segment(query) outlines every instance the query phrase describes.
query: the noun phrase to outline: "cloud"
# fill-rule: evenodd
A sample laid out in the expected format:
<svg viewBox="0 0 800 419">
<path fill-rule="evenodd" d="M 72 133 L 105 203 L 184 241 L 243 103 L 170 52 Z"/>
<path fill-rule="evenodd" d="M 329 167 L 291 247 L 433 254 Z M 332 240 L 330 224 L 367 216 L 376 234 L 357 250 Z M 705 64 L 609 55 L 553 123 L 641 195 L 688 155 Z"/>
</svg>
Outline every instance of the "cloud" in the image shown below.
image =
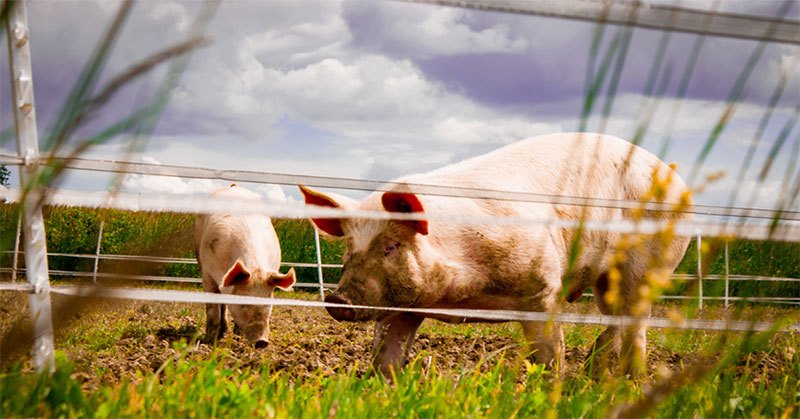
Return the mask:
<svg viewBox="0 0 800 419">
<path fill-rule="evenodd" d="M 586 70 L 594 23 L 421 5 L 347 0 L 274 2 L 252 1 L 223 2 L 208 29 L 212 45 L 195 53 L 146 147 L 131 158 L 151 157 L 167 164 L 325 176 L 384 179 L 427 170 L 480 154 L 518 139 L 544 133 L 575 130 L 583 104 Z M 31 3 L 29 9 L 40 134 L 56 112 L 119 3 L 99 2 Z M 678 162 L 682 174 L 689 170 L 725 107 L 724 100 L 756 43 L 708 37 L 674 128 L 668 160 Z M 781 74 L 788 74 L 788 84 L 763 141 L 769 145 L 800 98 L 800 65 L 796 65 L 797 47 L 769 45 L 746 86 L 746 95 L 709 156 L 706 169 L 718 166 L 735 170 L 741 163 L 764 108 Z M 141 58 L 182 38 L 203 3 L 172 1 L 149 6 L 137 4 L 109 62 L 105 78 Z M 642 96 L 662 33 L 636 28 L 606 132 L 630 140 L 648 99 Z M 666 132 L 674 93 L 696 36 L 674 33 L 664 57 L 673 74 L 643 145 L 656 153 Z M 102 128 L 148 100 L 161 78 L 149 77 L 120 93 L 118 100 L 92 121 Z M 139 190 L 163 193 L 205 193 L 218 184 L 132 175 L 125 185 Z M 119 138 L 89 153 L 106 159 L 124 155 L 126 138 Z M 599 114 L 607 91 L 603 89 L 588 124 L 591 130 L 599 129 Z M 618 28 L 608 26 L 599 60 Z M 258 192 L 279 197 L 283 187 L 263 187 Z M 0 81 L 7 86 L 8 69 L 1 62 Z M 0 109 L 3 124 L 10 119 L 8 106 Z M 753 165 L 762 164 L 764 151 L 760 148 Z M 70 33 L 70 42 L 64 42 L 63 33 Z"/>
<path fill-rule="evenodd" d="M 127 192 L 188 195 L 193 194 L 207 194 L 217 189 L 228 186 L 231 182 L 222 180 L 198 179 L 185 179 L 177 177 L 134 174 L 128 174 L 123 178 L 122 187 Z M 238 182 L 243 187 L 253 190 L 262 195 L 267 202 L 284 203 L 292 200 L 286 196 L 282 188 L 278 185 L 264 184 L 245 185 L 244 183 Z M 158 165 L 162 164 L 151 156 L 143 156 L 141 160 L 145 163 Z"/>
<path fill-rule="evenodd" d="M 123 179 L 122 186 L 125 191 L 130 192 L 162 193 L 171 194 L 205 194 L 210 192 L 215 189 L 223 186 L 224 181 L 214 181 L 207 179 L 184 179 L 176 177 L 166 176 L 159 176 L 136 174 L 127 174 Z M 154 164 L 161 164 L 151 156 L 144 156 L 141 160 L 145 163 Z"/>
<path fill-rule="evenodd" d="M 381 3 L 370 1 L 343 1 L 342 14 L 353 35 L 353 42 L 357 47 L 372 51 L 379 51 L 390 56 L 398 56 L 406 58 L 427 58 L 432 56 L 447 55 L 493 53 L 517 53 L 523 51 L 529 43 L 524 38 L 512 36 L 507 25 L 499 23 L 483 27 L 471 26 L 473 13 L 462 9 L 426 6 L 422 7 L 392 3 Z"/>
<path fill-rule="evenodd" d="M 482 119 L 468 120 L 455 117 L 449 117 L 439 122 L 432 128 L 434 136 L 444 142 L 455 145 L 484 143 L 505 144 L 525 138 L 537 135 L 562 131 L 561 127 L 557 125 L 527 121 L 517 118 L 497 118 L 493 120 Z"/>
<path fill-rule="evenodd" d="M 169 23 L 173 23 L 176 29 L 181 32 L 185 32 L 189 27 L 191 18 L 187 10 L 182 4 L 171 2 L 159 2 L 154 4 L 153 4 L 149 11 L 151 16 L 154 20 Z"/>
<path fill-rule="evenodd" d="M 254 190 L 265 197 L 266 202 L 278 203 L 295 202 L 298 201 L 291 197 L 287 197 L 282 187 L 276 185 L 266 184 L 262 184 L 255 187 Z"/>
</svg>

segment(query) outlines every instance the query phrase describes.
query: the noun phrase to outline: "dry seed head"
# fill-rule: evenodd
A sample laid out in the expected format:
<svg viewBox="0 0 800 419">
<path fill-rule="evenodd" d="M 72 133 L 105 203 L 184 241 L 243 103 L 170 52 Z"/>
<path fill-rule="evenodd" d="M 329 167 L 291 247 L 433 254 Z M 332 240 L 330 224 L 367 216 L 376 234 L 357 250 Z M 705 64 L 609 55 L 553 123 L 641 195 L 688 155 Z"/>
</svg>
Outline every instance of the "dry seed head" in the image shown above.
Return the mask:
<svg viewBox="0 0 800 419">
<path fill-rule="evenodd" d="M 665 260 L 669 259 L 672 255 L 669 248 L 665 246 L 662 250 L 661 255 L 661 260 Z"/>
<path fill-rule="evenodd" d="M 692 194 L 691 190 L 687 189 L 681 194 L 678 208 L 683 209 L 685 209 L 689 207 L 692 199 Z"/>
<path fill-rule="evenodd" d="M 666 317 L 678 325 L 679 325 L 683 324 L 685 319 L 679 311 L 673 307 L 667 312 Z"/>
<path fill-rule="evenodd" d="M 673 241 L 675 236 L 674 232 L 675 226 L 674 220 L 669 220 L 666 225 L 664 229 L 659 232 L 658 236 L 660 240 L 661 245 L 665 247 L 669 246 Z"/>
<path fill-rule="evenodd" d="M 640 299 L 640 303 L 645 303 L 651 301 L 655 298 L 655 294 L 653 288 L 646 284 L 641 284 L 638 288 L 637 292 Z"/>
<path fill-rule="evenodd" d="M 633 306 L 631 310 L 631 316 L 641 316 L 646 314 L 651 306 L 651 302 L 654 297 L 650 294 L 642 297 L 642 299 L 638 301 Z"/>
<path fill-rule="evenodd" d="M 662 268 L 651 268 L 646 272 L 645 276 L 647 283 L 654 287 L 661 289 L 667 289 L 671 287 L 671 278 L 668 269 Z"/>
<path fill-rule="evenodd" d="M 712 183 L 717 181 L 725 176 L 726 176 L 726 174 L 725 170 L 717 170 L 719 171 L 709 173 L 706 177 L 706 182 L 708 183 Z"/>
<path fill-rule="evenodd" d="M 554 406 L 558 404 L 561 398 L 562 388 L 561 382 L 560 380 L 556 380 L 553 384 L 553 388 L 551 392 L 550 393 L 549 398 L 553 405 Z M 554 410 L 553 413 L 555 413 Z"/>
<path fill-rule="evenodd" d="M 627 256 L 624 249 L 618 249 L 614 254 L 612 261 L 613 264 L 617 265 L 625 263 L 627 260 Z"/>
<path fill-rule="evenodd" d="M 631 210 L 631 218 L 632 220 L 637 221 L 643 218 L 644 212 L 643 208 L 642 207 L 638 207 Z"/>
<path fill-rule="evenodd" d="M 668 188 L 666 184 L 656 181 L 653 186 L 653 195 L 657 203 L 658 202 L 663 202 L 666 196 Z"/>
<path fill-rule="evenodd" d="M 610 268 L 608 274 L 609 283 L 609 287 L 607 291 L 604 296 L 605 301 L 610 307 L 615 307 L 619 304 L 620 300 L 620 284 L 622 277 L 620 272 L 615 263 Z"/>
</svg>

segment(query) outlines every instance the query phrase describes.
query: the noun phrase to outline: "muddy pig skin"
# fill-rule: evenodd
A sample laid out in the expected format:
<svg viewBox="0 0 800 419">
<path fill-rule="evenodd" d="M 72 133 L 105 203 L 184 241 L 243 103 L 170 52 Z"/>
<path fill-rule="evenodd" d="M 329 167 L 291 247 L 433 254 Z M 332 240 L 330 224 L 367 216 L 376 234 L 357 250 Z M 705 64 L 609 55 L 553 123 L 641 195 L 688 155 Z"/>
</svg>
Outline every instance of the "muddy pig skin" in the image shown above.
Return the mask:
<svg viewBox="0 0 800 419">
<path fill-rule="evenodd" d="M 281 251 L 278 239 L 269 217 L 261 214 L 235 214 L 215 213 L 199 215 L 195 223 L 195 236 L 196 256 L 201 269 L 203 285 L 206 292 L 264 297 L 271 298 L 275 288 L 288 289 L 295 283 L 295 274 L 293 268 L 285 274 L 280 274 Z M 246 338 L 258 348 L 267 347 L 269 340 L 269 323 L 272 306 L 229 305 L 233 320 Z M 222 337 L 226 331 L 225 304 L 206 304 L 206 340 L 212 342 Z M 210 197 L 228 199 L 233 203 L 244 200 L 260 200 L 260 195 L 233 184 L 210 193 Z"/>
<path fill-rule="evenodd" d="M 561 300 L 578 298 L 584 289 L 592 288 L 600 313 L 649 317 L 649 301 L 639 297 L 639 286 L 647 272 L 671 275 L 684 254 L 690 238 L 641 236 L 637 246 L 620 245 L 621 234 L 586 229 L 579 238 L 579 253 L 569 276 L 567 272 L 575 230 L 554 225 L 484 224 L 449 222 L 439 219 L 412 221 L 346 218 L 311 220 L 323 234 L 345 240 L 344 270 L 337 290 L 325 298 L 332 303 L 389 307 L 493 309 L 557 312 Z M 674 170 L 652 154 L 621 139 L 607 135 L 586 133 L 558 133 L 526 139 L 479 156 L 426 173 L 400 177 L 385 191 L 376 192 L 359 201 L 336 194 L 325 193 L 301 186 L 306 204 L 356 210 L 484 216 L 526 217 L 535 219 L 588 220 L 600 221 L 632 219 L 634 210 L 621 206 L 585 206 L 548 202 L 547 196 L 586 197 L 634 201 L 649 200 L 655 175 L 665 184 L 663 202 L 690 205 L 689 190 Z M 339 321 L 376 321 L 373 355 L 374 368 L 385 373 L 402 365 L 424 316 L 420 315 L 345 307 L 327 309 Z M 620 370 L 637 374 L 644 364 L 646 340 L 643 322 L 622 328 L 611 326 L 596 341 L 597 353 L 613 365 L 620 356 Z M 558 323 L 520 322 L 533 360 L 558 369 L 564 360 L 563 331 Z M 520 192 L 545 196 L 541 202 L 499 200 L 416 194 L 414 184 L 439 185 L 483 190 Z M 688 213 L 648 210 L 642 216 L 657 219 L 690 219 Z M 447 322 L 482 321 L 478 319 L 431 316 Z"/>
</svg>

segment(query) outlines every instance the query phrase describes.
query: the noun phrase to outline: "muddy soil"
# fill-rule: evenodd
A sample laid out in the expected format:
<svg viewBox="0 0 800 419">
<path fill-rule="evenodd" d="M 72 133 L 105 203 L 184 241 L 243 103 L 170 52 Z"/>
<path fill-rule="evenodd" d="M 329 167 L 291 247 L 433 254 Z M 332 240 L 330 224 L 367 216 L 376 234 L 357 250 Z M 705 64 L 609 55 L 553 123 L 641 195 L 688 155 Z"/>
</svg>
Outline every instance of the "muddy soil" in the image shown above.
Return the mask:
<svg viewBox="0 0 800 419">
<path fill-rule="evenodd" d="M 167 362 L 188 352 L 188 357 L 201 360 L 218 357 L 224 365 L 233 368 L 257 370 L 266 365 L 272 371 L 281 371 L 294 380 L 317 374 L 335 374 L 339 369 L 355 370 L 357 374 L 368 373 L 374 323 L 338 323 L 322 309 L 295 307 L 275 307 L 272 316 L 270 345 L 264 349 L 256 349 L 232 331 L 232 321 L 226 335 L 215 347 L 201 342 L 206 314 L 202 305 L 111 300 L 68 299 L 54 294 L 54 318 L 56 322 L 56 348 L 64 352 L 76 366 L 74 375 L 88 392 L 103 384 L 112 384 L 124 378 L 134 379 L 137 373 L 156 371 Z M 523 342 L 516 324 L 476 325 L 448 325 L 428 319 L 420 330 L 411 355 L 427 365 L 434 363 L 438 371 L 456 374 L 466 370 L 493 368 L 500 361 L 516 367 L 520 362 Z M 12 352 L 25 353 L 29 347 L 24 332 L 30 328 L 26 294 L 0 291 L 0 335 L 4 336 L 2 351 L 6 369 Z M 668 349 L 652 337 L 648 357 L 648 369 L 651 376 L 678 370 L 702 359 L 709 360 L 720 357 L 718 353 L 700 355 L 692 350 L 681 351 Z M 780 372 L 792 358 L 784 351 L 750 354 L 741 360 L 742 368 L 762 372 L 765 379 Z M 589 348 L 588 344 L 568 345 L 566 352 L 566 374 L 581 373 Z M 566 334 L 574 327 L 583 328 L 581 332 L 589 343 L 602 329 L 595 327 L 566 325 Z M 589 303 L 570 307 L 573 312 L 592 311 Z M 180 349 L 180 341 L 187 342 L 185 349 Z M 304 299 L 314 298 L 307 294 Z"/>
</svg>

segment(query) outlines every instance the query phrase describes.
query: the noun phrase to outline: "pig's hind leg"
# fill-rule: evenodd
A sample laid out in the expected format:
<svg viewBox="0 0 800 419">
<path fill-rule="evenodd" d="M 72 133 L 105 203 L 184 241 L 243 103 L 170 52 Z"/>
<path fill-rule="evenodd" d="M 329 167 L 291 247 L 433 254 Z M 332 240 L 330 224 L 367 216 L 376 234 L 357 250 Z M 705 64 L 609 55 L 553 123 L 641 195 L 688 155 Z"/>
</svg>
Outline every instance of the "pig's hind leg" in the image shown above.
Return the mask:
<svg viewBox="0 0 800 419">
<path fill-rule="evenodd" d="M 620 329 L 616 326 L 608 326 L 597 338 L 585 362 L 586 366 L 594 377 L 599 378 L 609 374 L 615 369 L 620 352 L 621 343 L 620 336 Z M 598 278 L 593 288 L 594 299 L 599 310 L 603 315 L 613 315 L 617 314 L 606 301 L 606 294 L 609 289 L 609 281 L 607 273 L 602 273 Z"/>
<path fill-rule="evenodd" d="M 226 308 L 224 304 L 218 304 L 206 303 L 206 334 L 204 339 L 206 343 L 213 343 L 222 338 L 227 330 L 227 326 L 225 318 L 225 312 Z M 203 283 L 205 292 L 220 294 L 220 290 L 212 278 L 207 278 L 204 274 Z"/>
</svg>

